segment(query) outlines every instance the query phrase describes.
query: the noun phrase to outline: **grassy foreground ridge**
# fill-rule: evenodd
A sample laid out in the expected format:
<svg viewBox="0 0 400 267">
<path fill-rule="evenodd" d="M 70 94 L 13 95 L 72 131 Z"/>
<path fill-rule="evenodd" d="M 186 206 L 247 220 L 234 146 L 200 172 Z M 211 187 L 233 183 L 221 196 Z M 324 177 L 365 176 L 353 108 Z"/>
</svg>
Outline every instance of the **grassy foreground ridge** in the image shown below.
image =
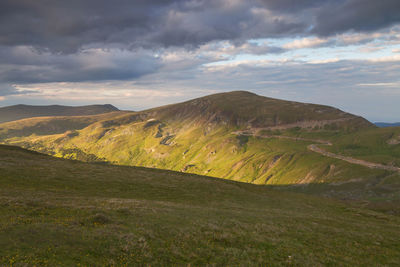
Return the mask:
<svg viewBox="0 0 400 267">
<path fill-rule="evenodd" d="M 85 265 L 138 265 L 143 264 L 160 265 L 183 264 L 252 265 L 267 264 L 277 266 L 297 265 L 301 266 L 338 265 L 345 266 L 396 266 L 400 264 L 400 217 L 360 208 L 352 207 L 333 200 L 277 190 L 272 187 L 261 186 L 170 171 L 82 162 L 59 159 L 14 147 L 0 145 L 0 265 Z"/>
</svg>

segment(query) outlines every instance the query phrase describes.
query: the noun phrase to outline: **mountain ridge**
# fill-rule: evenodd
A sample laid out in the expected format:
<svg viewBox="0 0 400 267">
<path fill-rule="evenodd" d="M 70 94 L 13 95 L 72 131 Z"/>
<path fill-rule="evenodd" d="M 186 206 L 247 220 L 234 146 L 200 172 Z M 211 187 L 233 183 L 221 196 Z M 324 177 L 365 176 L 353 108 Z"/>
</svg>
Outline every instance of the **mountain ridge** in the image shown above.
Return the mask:
<svg viewBox="0 0 400 267">
<path fill-rule="evenodd" d="M 36 117 L 61 116 L 74 116 L 93 115 L 116 111 L 120 110 L 114 106 L 110 104 L 98 105 L 74 106 L 54 105 L 32 105 L 18 104 L 13 106 L 0 107 L 0 123 L 19 120 L 22 119 Z"/>
<path fill-rule="evenodd" d="M 375 122 L 374 124 L 377 126 L 382 128 L 387 127 L 398 127 L 400 126 L 400 122 L 391 123 L 381 122 Z"/>
<path fill-rule="evenodd" d="M 351 114 L 329 106 L 276 99 L 258 95 L 247 91 L 234 91 L 226 93 L 219 93 L 198 98 L 175 104 L 167 105 L 137 112 L 128 116 L 151 119 L 153 117 L 159 117 L 160 119 L 169 121 L 176 120 L 192 120 L 197 119 L 206 123 L 220 123 L 227 124 L 238 127 L 270 127 L 306 121 L 337 120 L 351 119 L 361 127 L 375 127 L 374 125 L 362 117 Z"/>
</svg>

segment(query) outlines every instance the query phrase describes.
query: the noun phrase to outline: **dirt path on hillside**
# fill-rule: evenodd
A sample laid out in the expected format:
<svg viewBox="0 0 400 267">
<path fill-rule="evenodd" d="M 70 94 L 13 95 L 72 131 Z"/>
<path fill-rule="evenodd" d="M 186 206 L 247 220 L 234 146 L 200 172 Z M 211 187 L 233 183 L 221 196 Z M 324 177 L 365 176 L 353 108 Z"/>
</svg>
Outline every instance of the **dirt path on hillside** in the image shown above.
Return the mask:
<svg viewBox="0 0 400 267">
<path fill-rule="evenodd" d="M 247 136 L 251 136 L 263 138 L 269 138 L 288 139 L 298 141 L 302 141 L 313 142 L 317 144 L 311 144 L 307 146 L 307 149 L 316 153 L 320 154 L 324 156 L 341 160 L 348 162 L 352 164 L 355 164 L 374 169 L 382 169 L 384 170 L 400 172 L 400 167 L 390 166 L 378 163 L 371 162 L 354 158 L 353 157 L 345 156 L 326 151 L 317 145 L 327 145 L 331 146 L 333 144 L 330 142 L 325 140 L 315 139 L 311 139 L 296 137 L 285 136 L 275 135 L 256 135 L 252 133 L 246 132 L 237 131 L 232 134 Z"/>
<path fill-rule="evenodd" d="M 380 169 L 391 171 L 395 171 L 400 172 L 400 168 L 398 167 L 385 165 L 378 163 L 370 162 L 346 156 L 340 155 L 324 150 L 316 145 L 317 144 L 312 144 L 307 147 L 310 151 L 312 151 L 318 153 L 325 156 L 342 160 L 350 163 L 359 165 L 364 166 L 369 168 Z"/>
<path fill-rule="evenodd" d="M 319 144 L 328 145 L 332 145 L 329 141 L 317 139 L 311 139 L 298 137 L 294 137 L 277 135 L 259 135 L 247 132 L 246 132 L 236 131 L 238 132 L 233 132 L 233 134 L 238 135 L 246 136 L 250 136 L 264 138 L 271 138 L 286 139 L 298 141 L 303 141 L 314 142 Z"/>
<path fill-rule="evenodd" d="M 256 128 L 254 128 L 250 129 L 254 132 L 258 132 L 264 130 L 272 130 L 270 131 L 277 130 L 286 130 L 292 128 L 298 127 L 303 128 L 307 128 L 322 127 L 326 125 L 336 123 L 348 121 L 356 118 L 353 117 L 348 117 L 344 118 L 327 120 L 317 120 L 301 121 L 293 123 L 266 127 Z"/>
</svg>

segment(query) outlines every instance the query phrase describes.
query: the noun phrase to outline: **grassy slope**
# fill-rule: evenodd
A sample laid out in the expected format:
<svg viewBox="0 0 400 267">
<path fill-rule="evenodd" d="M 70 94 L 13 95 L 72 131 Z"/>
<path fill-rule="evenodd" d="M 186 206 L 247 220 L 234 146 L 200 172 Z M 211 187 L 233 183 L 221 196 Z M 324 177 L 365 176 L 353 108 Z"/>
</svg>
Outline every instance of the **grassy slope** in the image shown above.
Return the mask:
<svg viewBox="0 0 400 267">
<path fill-rule="evenodd" d="M 309 131 L 288 131 L 281 133 L 284 135 L 298 137 L 315 139 L 319 138 L 325 140 L 329 140 L 332 144 L 332 146 L 325 146 L 324 149 L 334 153 L 357 158 L 373 162 L 396 166 L 400 166 L 400 127 L 388 127 L 386 128 L 368 128 L 358 131 L 351 132 L 335 131 L 327 131 L 325 130 L 317 132 Z"/>
<path fill-rule="evenodd" d="M 230 126 L 223 127 L 212 125 L 204 129 L 203 125 L 196 122 L 191 123 L 186 121 L 182 123 L 176 122 L 166 123 L 160 122 L 139 121 L 108 127 L 109 122 L 98 122 L 73 134 L 58 134 L 47 136 L 31 136 L 8 139 L 9 143 L 61 157 L 76 159 L 101 159 L 118 164 L 161 168 L 194 173 L 260 184 L 288 184 L 311 183 L 338 182 L 353 179 L 367 179 L 385 174 L 385 172 L 352 165 L 342 161 L 324 157 L 307 150 L 309 142 L 275 139 L 265 139 L 252 137 L 246 138 L 239 138 L 231 132 L 238 128 Z M 162 137 L 156 136 L 161 126 Z"/>
<path fill-rule="evenodd" d="M 329 150 L 346 155 L 352 156 L 371 161 L 378 162 L 389 165 L 400 166 L 400 127 L 390 127 L 386 128 L 369 129 L 352 134 L 351 135 L 347 134 L 335 138 L 334 146 L 330 147 Z"/>
<path fill-rule="evenodd" d="M 255 265 L 259 264 L 312 266 L 327 265 L 369 266 L 374 265 L 400 265 L 400 222 L 399 217 L 347 206 L 334 201 L 299 194 L 276 191 L 267 187 L 153 169 L 92 164 L 53 158 L 13 147 L 0 146 L 0 264 L 61 265 L 117 265 L 150 264 L 154 265 L 187 264 Z"/>
<path fill-rule="evenodd" d="M 158 131 L 158 123 L 147 126 L 150 122 L 137 122 L 127 126 L 123 126 L 105 134 L 100 127 L 100 140 L 96 132 L 94 136 L 85 133 L 67 140 L 60 146 L 63 153 L 65 148 L 83 147 L 87 153 L 98 155 L 99 157 L 118 164 L 154 167 L 188 172 L 257 184 L 268 184 L 292 190 L 288 185 L 297 185 L 293 190 L 351 200 L 363 200 L 365 206 L 393 213 L 400 213 L 400 174 L 381 170 L 376 170 L 325 157 L 307 150 L 307 146 L 310 142 L 288 140 L 272 138 L 268 139 L 252 137 L 243 139 L 231 134 L 231 129 L 212 131 L 205 135 L 195 127 L 189 124 L 175 127 L 183 130 L 176 135 L 169 146 L 160 144 L 161 138 L 155 138 Z M 56 154 L 57 156 L 70 157 L 74 158 L 73 149 L 71 154 Z M 325 138 L 335 133 L 326 131 L 322 134 Z M 97 132 L 90 128 L 81 131 Z M 309 131 L 308 135 L 320 135 Z M 163 127 L 164 131 L 168 131 L 168 127 Z M 88 138 L 94 139 L 87 142 Z"/>
<path fill-rule="evenodd" d="M 264 127 L 295 123 L 301 121 L 327 120 L 348 118 L 348 120 L 324 127 L 324 131 L 331 133 L 339 130 L 343 132 L 353 132 L 358 128 L 364 129 L 374 127 L 363 119 L 330 107 L 285 101 L 262 97 L 246 92 L 234 92 L 225 94 L 218 94 L 178 104 L 158 108 L 146 111 L 107 118 L 98 121 L 81 130 L 67 133 L 53 131 L 51 135 L 45 132 L 40 135 L 37 130 L 26 131 L 27 126 L 22 126 L 24 134 L 18 135 L 14 133 L 2 140 L 8 143 L 62 157 L 83 160 L 104 160 L 118 164 L 153 167 L 182 171 L 260 184 L 286 184 L 339 182 L 354 179 L 362 179 L 366 181 L 371 178 L 384 175 L 384 172 L 376 170 L 372 171 L 366 168 L 352 165 L 341 161 L 320 156 L 306 149 L 309 142 L 286 140 L 237 137 L 232 132 L 250 127 Z M 323 129 L 316 127 L 308 130 L 318 136 Z M 6 131 L 11 132 L 8 125 L 0 124 Z M 21 122 L 17 122 L 18 125 L 26 125 Z"/>
</svg>

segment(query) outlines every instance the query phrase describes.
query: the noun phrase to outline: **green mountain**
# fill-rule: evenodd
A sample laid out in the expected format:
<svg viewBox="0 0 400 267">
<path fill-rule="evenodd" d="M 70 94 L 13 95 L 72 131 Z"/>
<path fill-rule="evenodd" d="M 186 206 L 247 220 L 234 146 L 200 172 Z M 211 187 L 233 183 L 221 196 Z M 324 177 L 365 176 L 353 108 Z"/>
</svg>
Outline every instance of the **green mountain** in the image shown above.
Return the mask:
<svg viewBox="0 0 400 267">
<path fill-rule="evenodd" d="M 118 266 L 221 265 L 324 266 L 396 266 L 400 264 L 400 217 L 362 208 L 366 204 L 352 205 L 324 198 L 286 192 L 272 186 L 260 186 L 170 171 L 65 160 L 10 146 L 0 146 L 0 266 Z"/>
<path fill-rule="evenodd" d="M 156 117 L 161 120 L 171 122 L 194 121 L 198 123 L 228 125 L 242 129 L 247 128 L 254 128 L 269 127 L 272 129 L 285 129 L 297 127 L 306 128 L 336 127 L 346 129 L 356 129 L 361 128 L 372 127 L 374 125 L 364 119 L 331 107 L 319 105 L 280 100 L 261 96 L 245 91 L 236 91 L 228 93 L 222 93 L 208 96 L 177 104 L 162 107 L 141 112 L 142 116 L 151 117 Z"/>
<path fill-rule="evenodd" d="M 33 119 L 0 125 L 0 137 L 3 143 L 19 146 L 59 157 L 89 161 L 105 161 L 115 164 L 158 168 L 198 174 L 257 184 L 281 185 L 340 184 L 357 181 L 363 189 L 371 184 L 386 184 L 386 180 L 398 172 L 398 161 L 385 162 L 369 162 L 366 157 L 363 161 L 350 155 L 342 155 L 340 150 L 335 149 L 341 138 L 381 130 L 363 118 L 326 106 L 279 100 L 260 96 L 247 92 L 239 91 L 208 96 L 181 103 L 138 112 L 118 112 L 110 113 L 105 117 L 87 118 L 82 122 L 82 118 L 74 117 L 57 118 L 58 121 L 46 119 Z M 388 158 L 393 158 L 398 154 L 391 154 L 386 150 Z M 54 124 L 54 130 L 49 126 Z"/>
<path fill-rule="evenodd" d="M 118 111 L 118 109 L 110 104 L 100 105 L 79 106 L 75 107 L 67 106 L 56 105 L 44 106 L 20 105 L 9 106 L 5 107 L 0 107 L 0 123 L 5 122 L 14 121 L 26 118 L 36 117 L 57 116 L 74 116 L 89 115 L 93 115 L 115 111 Z"/>
</svg>

